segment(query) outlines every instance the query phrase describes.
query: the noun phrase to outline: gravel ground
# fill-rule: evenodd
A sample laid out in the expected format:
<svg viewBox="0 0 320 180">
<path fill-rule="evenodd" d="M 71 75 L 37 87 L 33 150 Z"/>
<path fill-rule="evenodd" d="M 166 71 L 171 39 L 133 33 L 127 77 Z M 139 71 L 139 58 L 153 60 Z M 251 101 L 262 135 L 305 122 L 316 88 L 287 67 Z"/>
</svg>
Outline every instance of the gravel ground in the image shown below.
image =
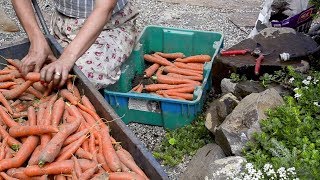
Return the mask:
<svg viewBox="0 0 320 180">
<path fill-rule="evenodd" d="M 247 36 L 251 29 L 252 28 L 242 28 L 240 29 L 227 19 L 228 13 L 240 11 L 238 10 L 232 10 L 216 9 L 208 7 L 194 6 L 183 4 L 176 4 L 151 0 L 135 0 L 133 1 L 139 8 L 140 12 L 140 16 L 137 21 L 138 30 L 141 31 L 146 25 L 158 25 L 170 27 L 193 29 L 211 31 L 219 32 L 223 33 L 225 37 L 224 44 L 226 48 L 231 46 L 242 40 Z M 134 123 L 127 125 L 137 136 L 150 151 L 153 151 L 155 147 L 159 145 L 165 134 L 164 128 L 138 124 Z M 170 179 L 178 179 L 179 175 L 186 170 L 190 157 L 186 157 L 184 162 L 174 168 L 164 167 L 165 171 L 168 173 Z M 19 24 L 19 27 L 21 31 L 17 33 L 0 33 L 0 45 L 12 41 L 25 37 L 23 30 Z M 1 6 L 9 16 L 11 18 L 18 24 L 19 23 L 12 8 L 10 1 L 0 0 Z M 47 12 L 48 16 L 53 11 L 52 1 L 42 0 L 40 6 Z M 258 11 L 254 9 L 250 11 Z"/>
</svg>

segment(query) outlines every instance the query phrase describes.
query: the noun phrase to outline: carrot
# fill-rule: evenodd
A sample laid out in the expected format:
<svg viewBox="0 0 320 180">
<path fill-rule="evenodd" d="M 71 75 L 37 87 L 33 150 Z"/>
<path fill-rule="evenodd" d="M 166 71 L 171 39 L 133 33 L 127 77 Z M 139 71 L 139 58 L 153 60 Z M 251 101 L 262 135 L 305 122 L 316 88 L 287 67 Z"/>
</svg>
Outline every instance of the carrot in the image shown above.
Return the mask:
<svg viewBox="0 0 320 180">
<path fill-rule="evenodd" d="M 83 95 L 81 101 L 83 105 L 94 111 L 96 111 L 95 108 L 87 97 L 88 96 Z"/>
<path fill-rule="evenodd" d="M 3 96 L 4 95 L 6 99 L 14 99 L 18 97 L 24 92 L 32 85 L 32 81 L 26 81 L 26 82 L 22 84 L 15 88 L 5 92 L 3 92 Z"/>
<path fill-rule="evenodd" d="M 18 168 L 14 168 L 8 169 L 7 174 L 12 177 L 20 179 L 26 179 L 24 180 L 31 179 L 31 178 L 24 173 L 24 167 L 20 167 Z"/>
<path fill-rule="evenodd" d="M 71 158 L 72 154 L 76 152 L 76 151 L 82 144 L 87 138 L 86 136 L 83 136 L 76 141 L 72 143 L 72 146 L 59 156 L 56 159 L 57 162 L 60 161 L 66 160 L 70 158 Z"/>
<path fill-rule="evenodd" d="M 189 85 L 191 86 L 181 87 L 183 88 L 178 88 L 167 90 L 160 90 L 161 93 L 163 93 L 167 94 L 171 92 L 187 93 L 193 93 L 195 89 L 196 86 Z"/>
<path fill-rule="evenodd" d="M 153 76 L 153 79 L 157 81 L 158 83 L 167 84 L 175 85 L 180 84 L 186 84 L 201 85 L 201 83 L 200 82 L 188 79 L 181 79 L 175 78 L 165 75 L 161 75 L 157 76 Z"/>
<path fill-rule="evenodd" d="M 32 86 L 33 86 L 33 88 L 42 93 L 44 93 L 46 89 L 46 87 L 45 86 L 40 83 L 42 82 L 34 82 Z"/>
<path fill-rule="evenodd" d="M 86 129 L 85 129 L 74 134 L 70 136 L 63 142 L 63 146 L 64 146 L 68 145 L 72 143 L 81 137 L 87 134 L 88 134 L 89 130 L 87 127 Z"/>
<path fill-rule="evenodd" d="M 94 133 L 91 133 L 89 139 L 89 152 L 93 154 L 96 152 L 95 143 L 95 138 L 93 134 Z"/>
<path fill-rule="evenodd" d="M 140 87 L 141 83 L 139 83 L 139 84 L 132 88 L 130 91 L 135 91 Z"/>
<path fill-rule="evenodd" d="M 172 92 L 166 92 L 165 94 L 169 95 L 170 96 L 174 96 L 183 98 L 187 100 L 193 100 L 193 94 L 186 93 Z M 164 93 L 161 91 L 157 91 L 157 93 L 162 94 Z"/>
<path fill-rule="evenodd" d="M 82 144 L 81 146 L 84 150 L 89 152 L 89 143 L 86 139 Z"/>
<path fill-rule="evenodd" d="M 164 66 L 162 66 L 157 70 L 156 75 L 157 76 L 162 75 L 164 68 Z"/>
<path fill-rule="evenodd" d="M 40 78 L 40 73 L 36 72 L 30 72 L 24 77 L 27 81 L 28 80 L 35 82 L 40 81 L 41 77 Z M 69 73 L 68 78 L 68 79 L 73 78 L 76 76 L 74 75 L 70 75 Z"/>
<path fill-rule="evenodd" d="M 58 128 L 55 127 L 50 125 L 30 125 L 28 126 L 15 126 L 10 128 L 9 130 L 9 134 L 13 137 L 21 137 L 25 136 L 36 135 L 52 133 L 56 133 L 59 131 Z"/>
<path fill-rule="evenodd" d="M 177 62 L 192 63 L 203 63 L 211 61 L 211 57 L 208 55 L 194 55 L 196 56 L 191 56 L 181 59 L 176 59 Z"/>
<path fill-rule="evenodd" d="M 26 91 L 28 93 L 32 94 L 33 95 L 39 99 L 41 99 L 43 96 L 43 94 L 34 88 L 32 87 L 34 86 L 30 86 Z"/>
<path fill-rule="evenodd" d="M 4 97 L 2 93 L 0 93 L 0 102 L 3 104 L 10 114 L 13 114 L 13 111 L 9 103 L 5 97 Z"/>
<path fill-rule="evenodd" d="M 52 111 L 52 113 L 53 111 L 51 120 L 52 121 L 52 125 L 56 127 L 58 126 L 63 115 L 63 114 L 65 107 L 65 103 L 62 97 L 60 98 L 55 102 L 53 106 Z"/>
<path fill-rule="evenodd" d="M 185 63 L 189 66 L 193 66 L 193 68 L 200 70 L 198 71 L 203 71 L 204 67 L 204 64 L 202 63 Z"/>
<path fill-rule="evenodd" d="M 156 55 L 153 56 L 148 54 L 145 54 L 144 57 L 145 60 L 149 62 L 155 63 L 166 66 L 174 66 L 173 63 L 172 63 L 166 59 L 160 56 Z"/>
<path fill-rule="evenodd" d="M 20 60 L 14 59 L 7 59 L 7 62 L 13 66 L 20 71 L 21 71 L 22 63 Z"/>
<path fill-rule="evenodd" d="M 121 171 L 124 172 L 130 172 L 131 171 L 122 161 L 121 163 Z"/>
<path fill-rule="evenodd" d="M 122 151 L 122 148 L 121 148 L 116 151 L 116 152 L 118 156 L 122 163 L 125 163 L 123 164 L 134 172 L 144 177 L 146 178 L 144 179 L 149 179 L 142 170 L 138 167 L 134 161 L 132 156 Z"/>
<path fill-rule="evenodd" d="M 102 144 L 103 154 L 108 165 L 112 171 L 116 172 L 121 171 L 121 165 L 120 160 L 116 153 L 114 148 L 113 147 L 111 142 L 110 139 L 109 129 L 107 127 L 103 127 L 102 129 L 101 127 L 101 132 Z"/>
<path fill-rule="evenodd" d="M 13 146 L 18 146 L 18 149 L 21 145 L 21 143 L 14 138 L 10 136 L 3 126 L 0 126 L 0 135 L 4 138 L 6 138 L 7 136 L 8 140 L 8 145 L 12 147 Z"/>
<path fill-rule="evenodd" d="M 64 175 L 60 174 L 58 175 L 56 175 L 54 179 L 55 180 L 66 180 L 67 179 Z"/>
<path fill-rule="evenodd" d="M 178 67 L 179 68 L 192 70 L 201 74 L 203 74 L 203 68 L 200 68 L 197 66 L 188 65 L 188 64 L 180 62 L 174 62 L 174 65 Z"/>
<path fill-rule="evenodd" d="M 18 97 L 20 100 L 27 101 L 33 101 L 35 98 L 35 96 L 31 94 L 27 93 L 24 93 Z"/>
<path fill-rule="evenodd" d="M 24 169 L 24 173 L 29 176 L 31 177 L 35 176 L 39 176 L 47 174 L 48 175 L 68 174 L 69 174 L 73 171 L 73 167 L 74 165 L 73 160 L 66 160 L 62 161 L 49 163 L 43 166 L 44 167 L 38 167 L 40 166 L 36 165 L 29 166 Z M 84 171 L 90 168 L 97 166 L 97 163 L 94 162 L 89 160 L 83 159 L 78 159 L 82 170 L 84 170 Z"/>
<path fill-rule="evenodd" d="M 75 153 L 75 155 L 79 156 L 78 157 L 86 159 L 91 160 L 93 159 L 93 155 L 90 153 L 84 150 L 80 147 Z"/>
<path fill-rule="evenodd" d="M 168 73 L 167 76 L 174 77 L 175 78 L 188 79 L 196 81 L 202 81 L 203 80 L 203 76 L 187 76 L 179 74 L 173 73 Z"/>
<path fill-rule="evenodd" d="M 157 71 L 160 66 L 159 64 L 155 63 L 149 67 L 146 69 L 145 68 L 144 75 L 145 78 L 149 78 Z"/>
<path fill-rule="evenodd" d="M 108 165 L 107 164 L 107 163 L 104 157 L 101 153 L 98 153 L 97 156 L 97 160 L 100 165 L 101 163 L 102 168 L 107 172 L 111 172 L 111 171 Z"/>
<path fill-rule="evenodd" d="M 29 157 L 37 146 L 39 141 L 39 138 L 36 136 L 29 136 L 23 144 L 15 156 L 16 157 L 14 157 L 10 159 L 5 159 L 1 161 L 0 162 L 0 171 L 3 171 L 12 168 L 17 168 L 21 166 Z"/>
<path fill-rule="evenodd" d="M 0 78 L 0 82 L 11 81 L 13 81 L 15 77 L 13 76 L 15 75 L 9 74 L 4 74 L 6 75 L 1 75 Z"/>
<path fill-rule="evenodd" d="M 4 107 L 0 105 L 0 116 L 2 120 L 7 126 L 11 127 L 15 126 L 19 126 L 19 123 L 15 122 L 4 110 Z"/>
<path fill-rule="evenodd" d="M 18 180 L 20 179 L 14 178 L 8 175 L 4 172 L 0 172 L 0 174 L 2 177 L 3 178 L 6 180 Z"/>
<path fill-rule="evenodd" d="M 75 156 L 72 156 L 71 160 L 72 158 L 74 165 L 74 170 L 76 174 L 77 177 L 80 177 L 82 173 L 82 170 L 80 164 L 78 160 Z"/>
<path fill-rule="evenodd" d="M 154 92 L 160 90 L 167 89 L 171 89 L 180 88 L 188 86 L 193 86 L 190 84 L 182 84 L 176 85 L 160 84 L 148 84 L 150 85 L 146 85 L 145 84 L 144 89 L 150 92 Z"/>
<path fill-rule="evenodd" d="M 33 153 L 32 154 L 28 162 L 28 165 L 37 165 L 40 153 L 41 153 L 41 146 L 37 146 Z"/>
<path fill-rule="evenodd" d="M 22 76 L 22 75 L 18 70 L 14 70 L 9 74 L 11 74 L 16 78 L 21 78 Z"/>
<path fill-rule="evenodd" d="M 77 105 L 79 100 L 78 98 L 74 96 L 71 92 L 66 89 L 61 89 L 63 90 L 59 90 L 61 91 L 59 92 L 62 97 L 67 100 L 73 105 Z"/>
<path fill-rule="evenodd" d="M 53 81 L 51 81 L 48 85 L 48 86 L 44 93 L 43 94 L 44 97 L 48 96 L 52 91 L 53 89 Z"/>
<path fill-rule="evenodd" d="M 143 85 L 141 84 L 140 84 L 136 91 L 137 93 L 141 93 L 143 89 Z"/>
<path fill-rule="evenodd" d="M 16 119 L 17 118 L 23 118 L 27 117 L 27 114 L 29 114 L 25 111 L 21 112 L 14 112 L 12 116 L 12 118 Z"/>
<path fill-rule="evenodd" d="M 202 76 L 202 74 L 201 73 L 186 69 L 182 69 L 177 67 L 171 66 L 168 66 L 164 67 L 164 72 L 169 73 L 174 73 L 183 75 L 192 76 Z"/>
<path fill-rule="evenodd" d="M 11 87 L 12 86 L 18 84 L 15 82 L 1 82 L 0 85 L 0 89 L 6 89 Z"/>
<path fill-rule="evenodd" d="M 109 176 L 107 172 L 101 172 L 96 174 L 95 174 L 91 180 L 105 180 L 109 179 Z"/>
<path fill-rule="evenodd" d="M 14 72 L 14 70 L 7 69 L 4 69 L 0 70 L 0 75 L 10 74 L 13 70 Z"/>
<path fill-rule="evenodd" d="M 3 140 L 3 141 L 0 148 L 0 160 L 4 159 L 6 154 L 6 149 L 7 145 L 8 137 L 5 137 Z"/>
<path fill-rule="evenodd" d="M 79 91 L 77 87 L 72 83 L 71 79 L 68 79 L 67 84 L 67 88 L 76 98 L 80 100 L 81 98 L 80 92 Z"/>
<path fill-rule="evenodd" d="M 37 163 L 41 166 L 48 162 L 53 162 L 53 161 L 59 153 L 62 147 L 64 140 L 71 134 L 77 130 L 80 125 L 81 121 L 80 119 L 76 119 L 76 120 L 70 123 L 61 125 L 60 130 L 49 142 L 42 150 L 39 159 L 39 163 Z"/>
<path fill-rule="evenodd" d="M 39 109 L 37 113 L 37 125 L 41 125 L 42 124 L 43 126 L 44 122 L 41 120 L 43 119 L 47 104 L 46 102 L 41 104 L 40 103 Z"/>
<path fill-rule="evenodd" d="M 83 172 L 79 178 L 79 180 L 84 180 L 91 179 L 91 178 L 98 170 L 98 166 L 97 166 L 87 169 L 84 173 Z"/>
<path fill-rule="evenodd" d="M 134 180 L 132 179 L 137 180 L 144 180 L 146 179 L 142 176 L 133 172 L 111 172 L 113 173 L 109 173 L 109 179 L 112 180 Z"/>
<path fill-rule="evenodd" d="M 184 54 L 179 52 L 175 53 L 167 53 L 158 52 L 154 53 L 164 58 L 171 59 L 183 58 L 186 57 Z"/>
</svg>

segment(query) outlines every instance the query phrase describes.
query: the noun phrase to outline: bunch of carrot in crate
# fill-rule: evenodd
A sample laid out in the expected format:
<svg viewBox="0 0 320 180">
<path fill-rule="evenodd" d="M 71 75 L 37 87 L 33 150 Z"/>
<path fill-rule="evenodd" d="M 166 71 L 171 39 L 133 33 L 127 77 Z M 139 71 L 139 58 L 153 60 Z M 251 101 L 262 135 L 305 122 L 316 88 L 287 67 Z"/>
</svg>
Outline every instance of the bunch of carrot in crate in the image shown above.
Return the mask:
<svg viewBox="0 0 320 180">
<path fill-rule="evenodd" d="M 182 53 L 179 52 L 175 53 L 168 53 L 156 52 L 152 54 L 145 54 L 143 59 L 153 64 L 146 69 L 145 68 L 144 75 L 145 78 L 151 78 L 157 82 L 156 84 L 152 84 L 144 85 L 141 83 L 134 87 L 131 91 L 140 93 L 144 90 L 147 92 L 155 94 L 166 98 L 170 98 L 182 100 L 193 100 L 193 93 L 196 87 L 201 85 L 204 77 L 204 64 L 210 61 L 211 57 L 208 55 L 196 55 L 187 57 Z"/>
<path fill-rule="evenodd" d="M 1 138 L 0 149 L 0 179 L 103 179 L 120 179 L 124 180 L 141 179 L 148 179 L 144 172 L 138 167 L 130 153 L 123 148 L 109 133 L 110 129 L 99 116 L 96 112 L 95 108 L 86 96 L 80 94 L 79 90 L 74 84 L 75 75 L 69 75 L 68 81 L 63 89 L 57 91 L 53 88 L 52 83 L 44 84 L 40 82 L 40 74 L 31 72 L 24 77 L 20 72 L 21 62 L 18 60 L 7 59 L 9 65 L 4 69 L 0 71 L 0 118 L 0 134 Z"/>
</svg>

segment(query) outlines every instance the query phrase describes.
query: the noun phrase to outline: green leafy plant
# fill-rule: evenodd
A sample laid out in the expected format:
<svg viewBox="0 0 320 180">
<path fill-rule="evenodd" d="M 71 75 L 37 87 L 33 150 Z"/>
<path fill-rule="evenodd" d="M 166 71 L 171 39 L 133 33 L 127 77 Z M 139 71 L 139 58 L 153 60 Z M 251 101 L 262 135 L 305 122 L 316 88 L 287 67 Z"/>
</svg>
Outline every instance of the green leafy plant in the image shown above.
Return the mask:
<svg viewBox="0 0 320 180">
<path fill-rule="evenodd" d="M 183 161 L 185 155 L 193 156 L 199 148 L 203 147 L 204 145 L 209 143 L 212 141 L 212 137 L 210 137 L 210 132 L 206 128 L 204 124 L 204 119 L 203 115 L 199 115 L 195 121 L 191 124 L 175 130 L 167 132 L 165 138 L 162 142 L 162 144 L 160 147 L 156 148 L 153 154 L 155 158 L 162 160 L 165 165 L 173 166 L 177 165 Z"/>
<path fill-rule="evenodd" d="M 240 75 L 235 73 L 231 73 L 230 77 L 231 81 L 235 83 L 247 80 L 246 76 L 242 75 L 244 76 L 240 76 Z"/>
<path fill-rule="evenodd" d="M 312 72 L 308 75 L 304 75 L 294 72 L 292 68 L 288 68 L 286 76 L 282 78 L 282 82 L 292 87 L 294 95 L 285 97 L 285 104 L 267 112 L 268 118 L 260 123 L 262 132 L 254 134 L 254 141 L 249 142 L 243 152 L 248 161 L 254 163 L 255 167 L 262 168 L 265 163 L 270 163 L 276 168 L 286 167 L 285 168 L 295 167 L 297 174 L 300 179 L 317 179 L 320 175 L 320 89 L 320 72 Z"/>
</svg>

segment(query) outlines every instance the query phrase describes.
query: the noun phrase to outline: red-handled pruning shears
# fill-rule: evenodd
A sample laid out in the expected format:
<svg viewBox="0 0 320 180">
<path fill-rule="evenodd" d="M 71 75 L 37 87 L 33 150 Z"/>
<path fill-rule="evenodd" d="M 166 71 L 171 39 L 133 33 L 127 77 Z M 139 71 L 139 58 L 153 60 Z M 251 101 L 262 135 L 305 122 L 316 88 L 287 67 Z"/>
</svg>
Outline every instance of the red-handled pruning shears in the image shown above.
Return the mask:
<svg viewBox="0 0 320 180">
<path fill-rule="evenodd" d="M 255 49 L 253 50 L 249 49 L 237 50 L 229 50 L 220 52 L 221 56 L 229 56 L 244 55 L 248 53 L 250 53 L 252 56 L 257 57 L 255 61 L 255 69 L 254 71 L 256 75 L 259 75 L 261 63 L 263 61 L 264 57 L 272 53 L 273 51 L 269 53 L 264 53 L 263 55 L 261 48 L 262 50 L 262 48 L 261 44 L 257 43 L 257 45 Z"/>
</svg>

